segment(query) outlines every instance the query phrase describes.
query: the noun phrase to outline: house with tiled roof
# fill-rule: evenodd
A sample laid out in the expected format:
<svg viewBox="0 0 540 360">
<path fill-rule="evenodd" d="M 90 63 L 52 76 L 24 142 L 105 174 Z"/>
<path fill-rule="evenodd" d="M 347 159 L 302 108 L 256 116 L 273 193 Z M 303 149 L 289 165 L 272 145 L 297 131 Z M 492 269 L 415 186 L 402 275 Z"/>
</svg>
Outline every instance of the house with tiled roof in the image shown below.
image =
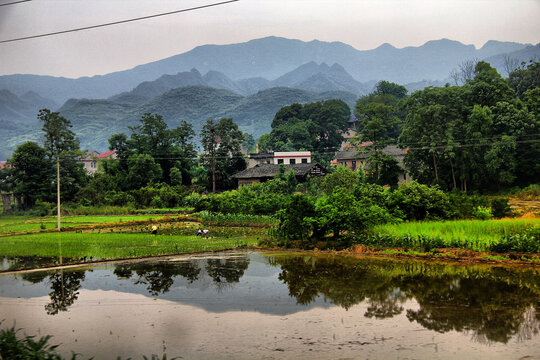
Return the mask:
<svg viewBox="0 0 540 360">
<path fill-rule="evenodd" d="M 116 158 L 116 151 L 109 151 L 101 153 L 101 154 L 96 151 L 88 151 L 85 157 L 79 159 L 79 162 L 83 163 L 84 168 L 88 174 L 93 175 L 97 171 L 99 163 L 103 160 L 108 158 L 112 158 L 112 159 Z"/>
<path fill-rule="evenodd" d="M 365 150 L 365 147 L 372 144 L 371 142 L 366 142 L 356 147 L 348 147 L 338 152 L 331 164 L 334 166 L 343 166 L 349 168 L 354 171 L 367 166 L 367 159 L 369 156 L 369 152 Z M 413 179 L 411 177 L 405 170 L 403 160 L 407 150 L 401 149 L 394 145 L 390 145 L 381 150 L 383 153 L 395 159 L 402 170 L 399 175 L 399 179 L 398 183 L 409 182 Z"/>
<path fill-rule="evenodd" d="M 280 165 L 276 164 L 258 164 L 253 167 L 249 168 L 234 175 L 232 177 L 238 180 L 238 187 L 240 187 L 257 183 L 261 183 L 274 178 L 279 172 Z M 325 176 L 329 171 L 317 163 L 300 163 L 298 164 L 283 164 L 285 170 L 285 174 L 288 174 L 292 169 L 296 178 L 299 183 L 306 181 L 308 177 L 316 177 Z"/>
</svg>

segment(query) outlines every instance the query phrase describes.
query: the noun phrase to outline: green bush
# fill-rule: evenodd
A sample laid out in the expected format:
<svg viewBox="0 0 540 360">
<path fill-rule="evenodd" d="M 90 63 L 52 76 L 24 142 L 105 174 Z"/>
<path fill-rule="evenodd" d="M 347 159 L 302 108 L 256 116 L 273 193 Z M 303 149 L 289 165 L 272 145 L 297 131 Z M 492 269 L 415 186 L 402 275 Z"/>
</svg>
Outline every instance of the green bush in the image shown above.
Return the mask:
<svg viewBox="0 0 540 360">
<path fill-rule="evenodd" d="M 449 200 L 450 208 L 451 218 L 456 219 L 470 219 L 474 217 L 475 209 L 479 206 L 485 207 L 489 207 L 490 205 L 489 199 L 485 196 L 477 195 L 468 195 L 463 192 L 452 192 L 447 194 Z"/>
<path fill-rule="evenodd" d="M 508 198 L 494 198 L 491 202 L 491 209 L 492 213 L 495 218 L 501 218 L 512 215 L 512 210 L 509 204 L 508 203 Z"/>
<path fill-rule="evenodd" d="M 473 214 L 475 219 L 484 220 L 488 220 L 492 218 L 492 214 L 490 209 L 485 207 L 479 206 L 475 209 L 474 214 Z"/>
<path fill-rule="evenodd" d="M 450 203 L 447 195 L 436 186 L 427 186 L 414 182 L 403 184 L 390 195 L 388 201 L 388 209 L 397 208 L 402 215 L 404 220 L 444 219 L 450 218 L 452 214 Z"/>
<path fill-rule="evenodd" d="M 279 222 L 279 225 L 277 231 L 278 237 L 286 242 L 289 240 L 298 240 L 307 242 L 310 238 L 312 231 L 312 224 L 311 219 L 316 216 L 314 203 L 308 196 L 301 194 L 294 194 L 286 205 L 285 208 L 277 212 L 276 216 Z"/>
</svg>

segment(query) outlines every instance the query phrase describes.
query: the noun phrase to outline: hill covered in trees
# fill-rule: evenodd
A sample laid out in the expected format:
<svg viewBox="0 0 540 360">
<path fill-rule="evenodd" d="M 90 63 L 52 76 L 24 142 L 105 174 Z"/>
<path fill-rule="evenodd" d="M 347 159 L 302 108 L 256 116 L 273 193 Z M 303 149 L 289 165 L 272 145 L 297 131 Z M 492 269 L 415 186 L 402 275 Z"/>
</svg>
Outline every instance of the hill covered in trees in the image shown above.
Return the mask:
<svg viewBox="0 0 540 360">
<path fill-rule="evenodd" d="M 250 133 L 255 137 L 270 131 L 270 124 L 275 114 L 281 107 L 294 103 L 304 103 L 337 98 L 341 99 L 352 107 L 357 99 L 355 94 L 343 91 L 317 93 L 303 90 L 284 87 L 270 88 L 249 96 L 242 96 L 231 91 L 203 86 L 186 86 L 167 91 L 161 95 L 148 99 L 132 94 L 124 94 L 107 99 L 70 99 L 59 110 L 61 115 L 71 120 L 74 131 L 81 140 L 81 147 L 102 151 L 108 148 L 108 139 L 111 133 L 129 133 L 128 126 L 134 126 L 145 113 L 160 113 L 169 127 L 175 127 L 183 121 L 191 123 L 197 134 L 205 121 L 211 118 L 218 119 L 223 117 L 232 118 L 239 126 L 242 131 Z"/>
</svg>

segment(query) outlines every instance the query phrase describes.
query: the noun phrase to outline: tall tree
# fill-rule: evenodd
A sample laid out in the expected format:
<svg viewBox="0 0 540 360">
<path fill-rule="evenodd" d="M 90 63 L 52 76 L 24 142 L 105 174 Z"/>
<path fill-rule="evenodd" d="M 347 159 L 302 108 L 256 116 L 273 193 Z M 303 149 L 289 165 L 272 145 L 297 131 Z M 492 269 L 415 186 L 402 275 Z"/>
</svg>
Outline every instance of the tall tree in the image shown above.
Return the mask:
<svg viewBox="0 0 540 360">
<path fill-rule="evenodd" d="M 407 91 L 405 87 L 397 84 L 386 81 L 382 81 L 377 84 L 375 91 L 366 96 L 359 98 L 355 107 L 355 114 L 359 124 L 358 129 L 358 141 L 363 142 L 369 142 L 369 144 L 358 149 L 369 153 L 370 168 L 373 169 L 373 179 L 377 184 L 379 181 L 379 167 L 384 163 L 386 164 L 390 162 L 387 156 L 383 153 L 383 149 L 390 144 L 395 143 L 401 126 L 400 111 L 398 106 L 399 102 L 407 96 Z"/>
<path fill-rule="evenodd" d="M 201 137 L 204 153 L 202 157 L 204 162 L 211 172 L 212 180 L 212 191 L 215 192 L 219 186 L 220 189 L 227 189 L 233 187 L 234 183 L 230 177 L 235 173 L 245 169 L 246 165 L 245 161 L 241 152 L 241 146 L 244 139 L 243 134 L 238 128 L 237 124 L 233 122 L 231 118 L 222 118 L 219 122 L 209 119 L 202 128 Z"/>
<path fill-rule="evenodd" d="M 183 120 L 177 128 L 169 129 L 161 115 L 146 113 L 141 117 L 139 125 L 130 127 L 131 133 L 129 140 L 125 134 L 115 134 L 109 140 L 110 150 L 115 150 L 120 163 L 116 166 L 108 166 L 107 171 L 114 175 L 124 177 L 128 176 L 133 177 L 135 170 L 129 168 L 130 163 L 135 166 L 136 162 L 127 161 L 134 155 L 149 155 L 161 169 L 159 179 L 153 179 L 169 184 L 173 182 L 177 184 L 180 177 L 183 185 L 191 185 L 191 172 L 195 164 L 196 151 L 193 142 L 195 134 L 190 123 Z M 139 182 L 127 182 L 132 186 Z M 170 179 L 173 173 L 174 180 Z M 143 169 L 139 165 L 137 169 Z"/>
<path fill-rule="evenodd" d="M 32 207 L 39 200 L 47 200 L 51 192 L 54 193 L 51 183 L 54 178 L 54 171 L 51 161 L 47 157 L 46 150 L 34 142 L 27 142 L 17 147 L 8 161 L 5 171 L 7 175 L 7 180 L 16 197 L 20 199 L 22 207 L 26 209 Z"/>
<path fill-rule="evenodd" d="M 475 76 L 462 86 L 438 88 L 429 88 L 413 93 L 406 103 L 407 116 L 400 139 L 401 146 L 408 148 L 405 163 L 408 169 L 415 178 L 424 183 L 439 183 L 447 188 L 459 186 L 464 191 L 471 189 L 477 190 L 498 189 L 505 186 L 527 183 L 538 177 L 540 168 L 536 163 L 540 153 L 539 148 L 534 140 L 539 128 L 538 111 L 534 100 L 526 96 L 526 103 L 514 97 L 514 92 L 503 78 L 487 63 L 480 61 L 475 68 Z"/>
<path fill-rule="evenodd" d="M 346 129 L 348 120 L 350 116 L 350 110 L 347 104 L 341 100 L 329 100 L 302 105 L 294 104 L 281 108 L 276 114 L 271 124 L 272 130 L 270 134 L 261 136 L 259 143 L 260 149 L 267 151 L 291 151 L 308 150 L 312 151 L 314 160 L 324 164 L 328 164 L 336 151 L 338 151 L 343 140 L 342 132 Z"/>
<path fill-rule="evenodd" d="M 72 125 L 70 121 L 62 116 L 57 112 L 52 112 L 48 109 L 41 109 L 38 114 L 38 118 L 43 122 L 44 140 L 44 149 L 49 160 L 60 163 L 60 186 L 62 190 L 62 197 L 66 200 L 72 200 L 76 195 L 82 185 L 83 187 L 87 180 L 87 176 L 82 164 L 77 160 L 84 154 L 79 147 L 79 140 L 75 137 L 75 133 L 71 130 Z"/>
</svg>

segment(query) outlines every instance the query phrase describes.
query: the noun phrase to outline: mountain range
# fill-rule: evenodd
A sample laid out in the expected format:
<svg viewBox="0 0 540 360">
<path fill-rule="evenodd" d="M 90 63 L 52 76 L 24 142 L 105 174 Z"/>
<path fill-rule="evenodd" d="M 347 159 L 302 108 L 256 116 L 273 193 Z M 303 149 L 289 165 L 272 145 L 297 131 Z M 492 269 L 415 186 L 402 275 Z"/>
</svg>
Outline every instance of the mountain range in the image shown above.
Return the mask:
<svg viewBox="0 0 540 360">
<path fill-rule="evenodd" d="M 208 118 L 232 117 L 244 131 L 251 133 L 256 137 L 270 130 L 271 118 L 280 107 L 296 102 L 303 103 L 339 97 L 353 107 L 357 97 L 369 93 L 378 80 L 387 80 L 406 85 L 411 92 L 430 85 L 440 86 L 449 81 L 449 73 L 463 61 L 475 59 L 488 61 L 504 75 L 504 58 L 512 58 L 520 62 L 540 58 L 540 44 L 535 45 L 507 42 L 489 41 L 480 49 L 447 39 L 426 42 L 423 46 L 398 49 L 388 44 L 384 44 L 375 49 L 361 51 L 341 42 L 304 41 L 271 37 L 230 45 L 204 45 L 185 53 L 123 71 L 104 75 L 72 79 L 24 74 L 0 76 L 0 128 L 7 136 L 0 146 L 0 159 L 7 157 L 18 143 L 28 140 L 36 140 L 40 135 L 40 126 L 36 118 L 37 110 L 44 107 L 59 111 L 73 122 L 74 130 L 81 139 L 81 147 L 101 151 L 107 148 L 107 140 L 114 132 L 127 132 L 127 126 L 135 125 L 144 112 L 159 112 L 171 127 L 183 120 L 191 122 L 197 132 Z"/>
</svg>

